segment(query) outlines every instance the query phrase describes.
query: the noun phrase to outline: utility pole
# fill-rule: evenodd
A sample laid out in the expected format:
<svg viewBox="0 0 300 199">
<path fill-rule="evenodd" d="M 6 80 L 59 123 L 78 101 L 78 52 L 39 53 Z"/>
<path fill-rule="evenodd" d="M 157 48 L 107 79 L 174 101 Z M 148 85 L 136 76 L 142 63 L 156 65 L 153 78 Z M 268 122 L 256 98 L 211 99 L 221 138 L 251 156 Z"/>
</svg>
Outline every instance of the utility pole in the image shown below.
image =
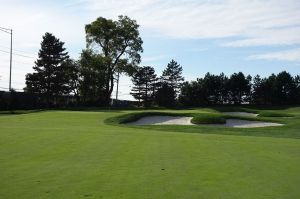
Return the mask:
<svg viewBox="0 0 300 199">
<path fill-rule="evenodd" d="M 10 42 L 10 67 L 9 82 L 9 91 L 12 91 L 11 83 L 12 67 L 12 34 L 13 30 L 12 29 L 8 29 L 6 28 L 0 27 L 0 30 L 6 33 L 11 35 Z"/>
<path fill-rule="evenodd" d="M 10 30 L 11 37 L 10 48 L 10 68 L 9 83 L 9 91 L 12 91 L 11 82 L 12 68 L 12 34 L 13 30 L 11 28 Z"/>
<path fill-rule="evenodd" d="M 118 72 L 117 77 L 117 83 L 116 96 L 116 104 L 118 100 L 118 92 L 119 82 L 119 78 L 120 72 Z"/>
</svg>

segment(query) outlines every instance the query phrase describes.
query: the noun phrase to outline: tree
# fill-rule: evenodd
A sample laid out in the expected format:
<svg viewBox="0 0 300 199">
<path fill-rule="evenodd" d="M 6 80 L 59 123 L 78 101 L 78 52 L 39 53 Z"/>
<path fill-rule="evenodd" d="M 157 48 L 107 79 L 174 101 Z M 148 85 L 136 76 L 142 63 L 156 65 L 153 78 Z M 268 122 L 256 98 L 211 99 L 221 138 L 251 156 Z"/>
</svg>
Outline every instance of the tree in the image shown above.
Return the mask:
<svg viewBox="0 0 300 199">
<path fill-rule="evenodd" d="M 229 97 L 230 102 L 235 104 L 239 104 L 250 101 L 249 100 L 249 98 L 251 90 L 251 76 L 248 75 L 246 78 L 242 72 L 238 72 L 240 73 L 235 73 L 231 75 L 227 83 L 227 86 Z"/>
<path fill-rule="evenodd" d="M 276 97 L 275 95 L 277 104 L 292 104 L 294 99 L 293 99 L 296 94 L 296 89 L 297 87 L 292 76 L 288 73 L 285 71 L 283 71 L 278 74 L 275 81 Z"/>
<path fill-rule="evenodd" d="M 176 95 L 178 93 L 184 79 L 182 75 L 182 68 L 177 62 L 172 59 L 170 63 L 168 63 L 167 67 L 163 72 L 161 77 L 163 82 L 165 82 L 176 91 Z"/>
<path fill-rule="evenodd" d="M 175 105 L 176 99 L 176 91 L 170 86 L 166 83 L 162 83 L 162 84 L 158 89 L 155 94 L 155 99 L 156 103 L 160 106 L 171 107 Z"/>
<path fill-rule="evenodd" d="M 179 102 L 186 106 L 200 106 L 206 104 L 207 104 L 207 98 L 203 90 L 203 79 L 197 79 L 197 81 L 185 82 L 182 85 L 180 92 L 179 98 Z"/>
<path fill-rule="evenodd" d="M 105 103 L 108 105 L 110 101 L 111 94 L 113 90 L 114 84 L 114 76 L 118 73 L 122 73 L 131 74 L 140 62 L 140 53 L 143 52 L 142 43 L 143 43 L 138 30 L 139 25 L 133 20 L 126 16 L 119 16 L 118 20 L 115 21 L 101 17 L 97 18 L 94 22 L 85 26 L 86 34 L 86 38 L 88 46 L 92 48 L 94 46 L 94 51 L 99 52 L 99 56 L 101 56 L 105 67 L 105 87 L 104 92 L 105 96 Z"/>
<path fill-rule="evenodd" d="M 38 54 L 38 58 L 33 68 L 35 72 L 34 73 L 30 73 L 26 75 L 26 86 L 25 90 L 29 92 L 44 94 L 46 95 L 47 101 L 49 107 L 50 100 L 57 96 L 69 93 L 68 80 L 65 75 L 65 72 L 61 64 L 69 58 L 68 53 L 64 47 L 64 42 L 61 42 L 60 40 L 50 33 L 46 33 L 43 37 L 43 41 L 41 43 L 41 48 Z"/>
<path fill-rule="evenodd" d="M 156 81 L 157 81 L 157 76 L 156 76 L 154 68 L 150 66 L 145 66 L 143 67 L 139 67 L 132 77 L 132 81 L 134 85 L 130 94 L 136 99 L 140 101 L 139 102 L 143 101 L 144 106 L 146 106 L 146 107 L 150 105 L 154 97 Z"/>
<path fill-rule="evenodd" d="M 253 83 L 252 90 L 253 88 L 252 95 L 252 102 L 256 104 L 264 104 L 265 102 L 264 97 L 265 93 L 263 92 L 265 92 L 262 85 L 265 80 L 266 79 L 262 79 L 259 75 L 256 75 L 253 79 Z"/>
<path fill-rule="evenodd" d="M 68 93 L 70 93 L 74 95 L 75 96 L 79 96 L 80 75 L 80 65 L 79 61 L 76 61 L 72 59 L 68 59 L 62 63 L 62 67 L 67 81 L 67 88 L 69 89 Z"/>
<path fill-rule="evenodd" d="M 213 75 L 209 73 L 207 73 L 203 79 L 197 81 L 201 81 L 203 93 L 205 94 L 206 98 L 207 104 L 221 104 L 225 102 L 227 98 L 226 85 L 228 78 L 222 73 L 219 75 Z"/>
<path fill-rule="evenodd" d="M 79 92 L 83 100 L 83 102 L 89 105 L 101 105 L 105 103 L 105 83 L 107 78 L 106 74 L 106 70 L 104 58 L 100 55 L 93 53 L 93 51 L 89 50 L 85 50 L 81 53 L 80 62 L 80 81 Z"/>
<path fill-rule="evenodd" d="M 296 85 L 295 91 L 293 97 L 293 104 L 300 104 L 300 76 L 298 75 L 294 77 L 295 87 Z"/>
</svg>

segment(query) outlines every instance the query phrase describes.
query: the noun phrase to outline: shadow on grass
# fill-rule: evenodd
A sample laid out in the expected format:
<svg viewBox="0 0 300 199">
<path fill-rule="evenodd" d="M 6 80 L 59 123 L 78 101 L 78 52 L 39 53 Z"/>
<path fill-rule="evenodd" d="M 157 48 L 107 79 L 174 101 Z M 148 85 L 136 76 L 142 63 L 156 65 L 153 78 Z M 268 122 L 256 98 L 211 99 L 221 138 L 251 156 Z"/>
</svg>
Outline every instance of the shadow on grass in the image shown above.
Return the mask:
<svg viewBox="0 0 300 199">
<path fill-rule="evenodd" d="M 37 109 L 35 110 L 16 110 L 4 111 L 0 111 L 0 116 L 14 115 L 27 114 L 36 113 L 41 112 L 46 110 L 42 109 Z"/>
</svg>

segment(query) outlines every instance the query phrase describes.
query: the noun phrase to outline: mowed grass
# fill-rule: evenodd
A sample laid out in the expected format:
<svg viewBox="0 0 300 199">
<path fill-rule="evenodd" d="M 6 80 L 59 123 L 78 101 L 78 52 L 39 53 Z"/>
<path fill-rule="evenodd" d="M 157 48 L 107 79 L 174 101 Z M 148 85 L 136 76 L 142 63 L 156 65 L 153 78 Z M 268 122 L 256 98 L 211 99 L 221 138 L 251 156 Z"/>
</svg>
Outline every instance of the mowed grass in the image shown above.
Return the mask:
<svg viewBox="0 0 300 199">
<path fill-rule="evenodd" d="M 182 129 L 163 127 L 156 127 L 134 128 L 123 125 L 111 125 L 103 122 L 108 118 L 133 112 L 129 111 L 46 111 L 26 114 L 0 115 L 0 198 L 8 199 L 13 198 L 101 198 L 131 199 L 154 198 L 174 199 L 225 198 L 231 199 L 264 198 L 300 198 L 300 142 L 299 107 L 277 111 L 294 115 L 290 118 L 276 118 L 275 120 L 287 123 L 286 127 L 279 127 L 284 132 L 272 138 L 273 128 L 247 130 L 237 129 L 233 130 L 233 135 L 223 135 L 223 131 L 231 132 L 231 129 L 221 128 L 209 129 L 209 134 L 204 133 L 208 127 L 199 127 L 190 132 Z M 185 112 L 216 112 L 211 109 L 196 109 Z M 264 131 L 265 136 L 258 136 L 260 131 Z M 236 131 L 240 131 L 243 136 L 237 135 Z M 171 112 L 184 112 L 172 110 Z"/>
</svg>

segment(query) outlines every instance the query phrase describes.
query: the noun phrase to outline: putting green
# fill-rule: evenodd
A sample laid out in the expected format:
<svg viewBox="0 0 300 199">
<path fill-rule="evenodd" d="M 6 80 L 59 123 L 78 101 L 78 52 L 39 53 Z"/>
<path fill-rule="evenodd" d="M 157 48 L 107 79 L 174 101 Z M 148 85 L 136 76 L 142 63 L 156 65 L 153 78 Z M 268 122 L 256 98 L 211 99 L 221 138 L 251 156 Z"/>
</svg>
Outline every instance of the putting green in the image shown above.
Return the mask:
<svg viewBox="0 0 300 199">
<path fill-rule="evenodd" d="M 17 115 L 0 115 L 0 198 L 119 198 L 162 198 L 166 199 L 181 198 L 193 199 L 204 198 L 295 198 L 300 198 L 300 138 L 300 108 L 284 109 L 278 112 L 287 112 L 296 116 L 291 118 L 276 118 L 272 120 L 285 123 L 284 127 L 271 127 L 260 129 L 243 130 L 207 127 L 189 127 L 192 129 L 165 126 L 149 127 L 129 127 L 125 125 L 113 125 L 103 122 L 108 119 L 135 111 L 48 111 Z M 188 112 L 216 112 L 211 109 L 195 109 Z"/>
</svg>

